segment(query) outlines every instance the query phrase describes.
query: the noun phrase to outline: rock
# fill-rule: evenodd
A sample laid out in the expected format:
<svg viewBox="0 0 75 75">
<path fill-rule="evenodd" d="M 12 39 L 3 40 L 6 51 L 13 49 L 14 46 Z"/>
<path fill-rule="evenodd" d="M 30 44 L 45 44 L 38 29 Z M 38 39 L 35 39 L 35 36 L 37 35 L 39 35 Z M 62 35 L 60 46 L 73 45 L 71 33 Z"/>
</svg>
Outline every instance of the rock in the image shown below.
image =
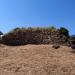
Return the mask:
<svg viewBox="0 0 75 75">
<path fill-rule="evenodd" d="M 57 44 L 54 44 L 52 47 L 55 49 L 57 49 L 61 47 Z"/>
<path fill-rule="evenodd" d="M 74 49 L 75 49 L 75 45 L 72 45 L 71 48 Z"/>
</svg>

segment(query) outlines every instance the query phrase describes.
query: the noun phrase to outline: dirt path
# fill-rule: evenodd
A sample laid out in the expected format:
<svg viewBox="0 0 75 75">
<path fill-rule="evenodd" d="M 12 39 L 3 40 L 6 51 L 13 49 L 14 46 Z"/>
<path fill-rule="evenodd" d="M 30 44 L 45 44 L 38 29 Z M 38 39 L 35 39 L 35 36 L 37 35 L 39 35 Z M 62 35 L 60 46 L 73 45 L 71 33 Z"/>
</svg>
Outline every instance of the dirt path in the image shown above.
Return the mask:
<svg viewBox="0 0 75 75">
<path fill-rule="evenodd" d="M 32 45 L 16 46 L 7 46 L 1 45 L 0 48 L 0 75 L 75 75 L 75 54 L 70 47 L 62 46 L 58 49 L 53 49 L 51 45 Z"/>
</svg>

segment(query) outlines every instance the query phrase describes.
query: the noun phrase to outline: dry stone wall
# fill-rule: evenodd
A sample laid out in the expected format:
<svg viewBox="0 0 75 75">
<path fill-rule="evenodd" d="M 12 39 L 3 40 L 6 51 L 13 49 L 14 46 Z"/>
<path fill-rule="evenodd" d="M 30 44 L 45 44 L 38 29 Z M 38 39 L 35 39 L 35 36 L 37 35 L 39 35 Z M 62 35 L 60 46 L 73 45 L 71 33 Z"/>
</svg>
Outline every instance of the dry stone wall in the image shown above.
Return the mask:
<svg viewBox="0 0 75 75">
<path fill-rule="evenodd" d="M 30 44 L 52 44 L 57 43 L 63 45 L 67 45 L 68 41 L 68 37 L 64 36 L 65 35 L 60 34 L 59 30 L 52 31 L 48 29 L 44 29 L 46 30 L 23 30 L 22 32 L 22 30 L 9 33 L 5 34 L 2 38 L 2 40 L 4 44 L 13 45 L 17 45 Z"/>
</svg>

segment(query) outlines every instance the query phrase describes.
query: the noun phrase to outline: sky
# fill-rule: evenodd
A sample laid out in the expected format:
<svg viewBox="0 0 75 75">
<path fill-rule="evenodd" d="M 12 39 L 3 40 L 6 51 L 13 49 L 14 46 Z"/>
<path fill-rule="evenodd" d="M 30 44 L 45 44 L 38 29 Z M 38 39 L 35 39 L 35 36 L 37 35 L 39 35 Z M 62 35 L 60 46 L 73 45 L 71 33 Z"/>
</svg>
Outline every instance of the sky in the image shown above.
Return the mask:
<svg viewBox="0 0 75 75">
<path fill-rule="evenodd" d="M 55 26 L 57 28 L 64 27 L 68 29 L 70 34 L 71 35 L 75 34 L 75 0 L 0 0 L 0 30 L 4 33 L 8 32 L 12 29 L 16 27 L 46 27 Z"/>
</svg>

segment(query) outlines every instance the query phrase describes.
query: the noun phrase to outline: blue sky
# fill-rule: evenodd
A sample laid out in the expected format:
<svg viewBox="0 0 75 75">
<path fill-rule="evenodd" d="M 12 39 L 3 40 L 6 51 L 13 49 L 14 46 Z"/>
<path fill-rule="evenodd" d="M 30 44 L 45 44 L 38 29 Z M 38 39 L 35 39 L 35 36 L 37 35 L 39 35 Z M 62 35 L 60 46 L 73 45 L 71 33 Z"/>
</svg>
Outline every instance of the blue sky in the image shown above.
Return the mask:
<svg viewBox="0 0 75 75">
<path fill-rule="evenodd" d="M 75 34 L 75 0 L 0 0 L 0 30 L 5 33 L 6 32 L 7 32 L 16 27 L 36 27 L 40 26 L 43 27 L 52 26 L 52 25 L 58 28 L 59 27 L 63 27 L 67 28 L 70 32 L 70 34 Z"/>
</svg>

